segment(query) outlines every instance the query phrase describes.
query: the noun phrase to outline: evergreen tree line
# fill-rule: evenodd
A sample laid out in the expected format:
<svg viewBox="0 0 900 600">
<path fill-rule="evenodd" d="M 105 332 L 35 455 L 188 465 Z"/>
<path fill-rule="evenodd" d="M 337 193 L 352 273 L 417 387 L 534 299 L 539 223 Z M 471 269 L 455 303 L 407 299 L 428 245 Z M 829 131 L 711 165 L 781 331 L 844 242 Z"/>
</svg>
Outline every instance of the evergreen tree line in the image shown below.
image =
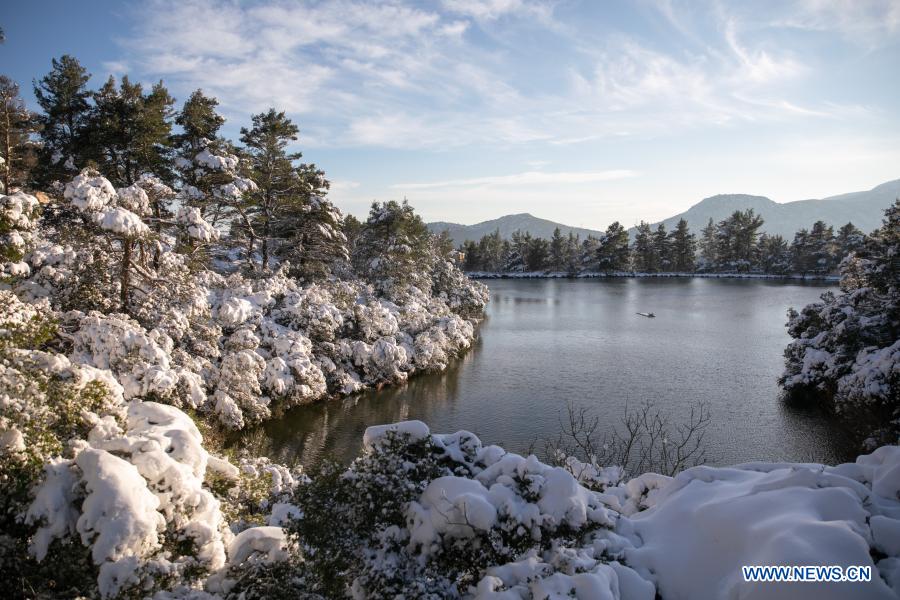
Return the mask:
<svg viewBox="0 0 900 600">
<path fill-rule="evenodd" d="M 289 260 L 294 274 L 310 281 L 344 268 L 379 278 L 377 284 L 392 285 L 412 282 L 436 253 L 447 249 L 447 240 L 436 244 L 420 217 L 404 202 L 374 203 L 368 224 L 341 214 L 325 197 L 331 184 L 315 164 L 301 162 L 302 154 L 291 150 L 299 135 L 299 128 L 285 113 L 274 108 L 252 116 L 250 123 L 241 129 L 237 144 L 219 133 L 226 120 L 217 112 L 218 101 L 198 89 L 179 107 L 161 80 L 148 89 L 124 76 L 118 81 L 112 76 L 98 89 L 89 89 L 90 75 L 77 59 L 67 55 L 53 60 L 50 72 L 32 83 L 40 111 L 27 110 L 17 83 L 0 75 L 0 192 L 35 191 L 61 198 L 64 186 L 86 168 L 106 178 L 119 190 L 137 184 L 149 191 L 151 210 L 146 220 L 159 238 L 176 219 L 179 208 L 192 207 L 216 232 L 204 247 L 188 248 L 200 257 L 210 258 L 214 251 L 230 259 L 241 258 L 254 270 L 264 273 L 280 260 Z M 148 177 L 164 186 L 147 186 Z M 131 251 L 132 243 L 126 240 L 121 247 Z M 391 260 L 372 260 L 390 254 Z"/>
<path fill-rule="evenodd" d="M 584 238 L 572 233 L 564 236 L 557 227 L 549 240 L 520 231 L 514 232 L 510 239 L 503 239 L 498 229 L 477 242 L 468 240 L 458 247 L 464 255 L 464 268 L 470 272 L 564 272 L 570 274 L 589 272 L 613 273 L 619 272 L 666 273 L 712 272 L 716 273 L 807 274 L 822 275 L 836 273 L 843 258 L 862 247 L 868 237 L 850 222 L 835 232 L 832 227 L 819 220 L 809 229 L 800 229 L 790 242 L 779 235 L 770 235 L 759 231 L 765 221 L 751 209 L 736 212 L 716 224 L 711 218 L 698 236 L 691 231 L 686 220 L 681 219 L 670 232 L 662 222 L 655 228 L 643 221 L 637 226 L 633 241 L 620 222 L 613 222 L 601 236 Z"/>
</svg>

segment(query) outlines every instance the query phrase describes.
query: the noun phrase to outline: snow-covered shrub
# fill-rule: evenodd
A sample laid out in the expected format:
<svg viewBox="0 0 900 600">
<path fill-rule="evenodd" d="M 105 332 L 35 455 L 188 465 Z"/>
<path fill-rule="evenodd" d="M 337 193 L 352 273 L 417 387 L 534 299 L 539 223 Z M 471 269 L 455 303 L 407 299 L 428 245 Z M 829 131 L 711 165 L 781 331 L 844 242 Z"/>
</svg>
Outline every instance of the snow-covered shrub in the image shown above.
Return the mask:
<svg viewBox="0 0 900 600">
<path fill-rule="evenodd" d="M 366 452 L 347 469 L 328 464 L 312 477 L 312 482 L 298 486 L 294 501 L 299 514 L 289 522 L 288 530 L 295 536 L 303 562 L 298 564 L 299 576 L 309 591 L 331 597 L 350 587 L 355 597 L 390 597 L 404 593 L 416 596 L 455 597 L 475 585 L 489 566 L 508 562 L 528 552 L 540 553 L 614 525 L 614 515 L 604 507 L 598 495 L 580 486 L 568 472 L 491 447 L 483 448 L 478 438 L 467 432 L 443 436 L 431 435 L 423 422 L 409 422 L 366 430 Z"/>
<path fill-rule="evenodd" d="M 842 417 L 872 447 L 880 443 L 897 441 L 900 436 L 900 260 L 900 199 L 886 213 L 884 224 L 855 254 L 851 254 L 842 264 L 841 294 L 825 293 L 819 302 L 808 305 L 800 311 L 789 310 L 788 332 L 795 339 L 785 350 L 785 370 L 780 380 L 786 390 L 815 398 Z"/>
<path fill-rule="evenodd" d="M 33 489 L 33 498 L 25 513 L 25 524 L 34 527 L 29 550 L 39 564 L 57 549 L 79 543 L 89 549 L 99 593 L 102 597 L 118 597 L 131 590 L 164 589 L 172 585 L 188 583 L 224 567 L 231 533 L 220 509 L 220 501 L 203 485 L 208 469 L 234 476 L 235 468 L 220 459 L 211 459 L 191 418 L 174 407 L 148 402 L 134 401 L 129 404 L 125 423 L 110 416 L 100 417 L 85 439 L 71 438 L 67 443 L 69 458 L 56 458 L 47 464 L 40 484 Z"/>
<path fill-rule="evenodd" d="M 388 252 L 401 237 L 426 254 L 414 260 L 407 256 L 399 267 L 416 271 L 391 277 L 389 299 L 382 286 L 357 279 L 344 267 L 340 277 L 317 274 L 313 283 L 296 280 L 289 264 L 266 274 L 217 273 L 203 263 L 199 245 L 213 243 L 218 233 L 203 216 L 215 191 L 236 181 L 237 162 L 224 155 L 202 151 L 192 179 L 209 186 L 203 200 L 194 198 L 173 215 L 167 206 L 174 192 L 155 177 L 142 176 L 136 184 L 117 190 L 103 177 L 87 169 L 65 187 L 65 202 L 48 204 L 29 251 L 23 258 L 25 276 L 13 282 L 15 294 L 27 302 L 47 300 L 60 317 L 62 327 L 59 346 L 72 361 L 112 371 L 129 399 L 154 400 L 196 410 L 232 430 L 254 425 L 291 406 L 406 380 L 414 372 L 443 369 L 474 342 L 476 321 L 483 313 L 486 296 L 483 285 L 471 282 L 449 262 L 439 262 L 439 290 L 431 287 L 432 248 L 428 233 L 409 207 L 388 206 L 369 231 L 369 252 Z M 395 240 L 385 247 L 377 233 L 386 233 Z M 335 216 L 322 200 L 316 210 Z"/>
<path fill-rule="evenodd" d="M 472 316 L 479 317 L 483 312 L 490 298 L 488 288 L 483 283 L 469 279 L 452 261 L 439 259 L 435 261 L 432 276 L 432 293 L 446 302 L 452 311 L 466 317 Z"/>
<path fill-rule="evenodd" d="M 601 491 L 584 488 L 568 470 L 482 444 L 473 434 L 433 435 L 423 423 L 415 421 L 367 429 L 363 454 L 347 468 L 327 464 L 296 488 L 288 521 L 277 521 L 289 534 L 284 543 L 280 531 L 263 529 L 247 536 L 259 542 L 254 559 L 227 569 L 227 598 L 407 597 L 496 599 L 501 598 L 560 598 L 648 600 L 658 597 L 713 599 L 743 597 L 768 592 L 799 598 L 891 598 L 900 588 L 900 447 L 884 447 L 852 463 L 834 467 L 788 463 L 753 463 L 731 468 L 692 467 L 673 478 L 650 473 L 616 484 L 619 475 L 594 473 L 605 482 Z M 742 565 L 864 565 L 873 568 L 872 582 L 853 584 L 766 584 L 765 589 L 741 580 Z"/>
<path fill-rule="evenodd" d="M 6 279 L 24 277 L 30 274 L 30 267 L 22 259 L 33 242 L 33 232 L 36 227 L 39 208 L 39 204 L 36 198 L 23 192 L 17 192 L 10 195 L 0 195 L 0 282 Z"/>
</svg>

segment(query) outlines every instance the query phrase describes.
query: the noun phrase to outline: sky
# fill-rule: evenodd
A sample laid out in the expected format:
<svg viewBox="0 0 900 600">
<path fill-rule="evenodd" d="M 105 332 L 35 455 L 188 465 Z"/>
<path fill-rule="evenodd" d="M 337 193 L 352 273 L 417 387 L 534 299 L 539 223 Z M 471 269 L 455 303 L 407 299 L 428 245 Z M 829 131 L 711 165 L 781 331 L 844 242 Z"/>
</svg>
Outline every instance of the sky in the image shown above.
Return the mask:
<svg viewBox="0 0 900 600">
<path fill-rule="evenodd" d="M 284 111 L 301 127 L 297 149 L 326 172 L 332 183 L 330 198 L 345 211 L 364 217 L 372 200 L 408 199 L 427 221 L 474 223 L 522 211 L 574 226 L 602 229 L 616 219 L 626 225 L 667 218 L 716 193 L 750 193 L 783 202 L 868 189 L 900 175 L 900 0 L 657 1 L 501 0 L 234 2 L 226 0 L 66 1 L 32 0 L 0 4 L 0 22 L 7 40 L 0 48 L 0 71 L 21 83 L 27 101 L 34 107 L 31 82 L 49 71 L 51 57 L 74 54 L 93 75 L 92 87 L 121 74 L 149 84 L 162 79 L 180 103 L 197 87 L 216 97 L 227 122 L 223 134 L 234 139 L 252 115 L 273 106 Z"/>
</svg>

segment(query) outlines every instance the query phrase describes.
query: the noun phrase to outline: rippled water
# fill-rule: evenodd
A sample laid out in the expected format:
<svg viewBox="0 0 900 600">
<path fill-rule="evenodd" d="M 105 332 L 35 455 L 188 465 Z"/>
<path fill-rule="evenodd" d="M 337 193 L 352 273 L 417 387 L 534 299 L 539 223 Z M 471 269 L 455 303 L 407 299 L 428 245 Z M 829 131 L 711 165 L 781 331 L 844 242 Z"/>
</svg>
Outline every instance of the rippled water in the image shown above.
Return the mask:
<svg viewBox="0 0 900 600">
<path fill-rule="evenodd" d="M 423 419 L 435 432 L 474 431 L 487 443 L 498 443 L 518 453 L 540 440 L 556 436 L 567 400 L 588 407 L 613 423 L 621 417 L 625 406 L 650 400 L 675 419 L 697 401 L 709 402 L 713 418 L 707 434 L 709 462 L 722 465 L 757 460 L 837 462 L 849 459 L 852 451 L 845 434 L 816 411 L 789 406 L 781 400 L 776 379 L 782 368 L 782 350 L 789 340 L 784 327 L 786 309 L 813 301 L 827 288 L 824 284 L 747 280 L 672 279 L 610 279 L 606 280 L 490 280 L 492 299 L 476 346 L 445 373 L 415 377 L 405 386 L 296 409 L 243 438 L 280 461 L 311 465 L 327 456 L 346 461 L 356 455 L 366 426 L 409 419 Z M 638 316 L 635 312 L 654 312 L 655 319 Z"/>
</svg>

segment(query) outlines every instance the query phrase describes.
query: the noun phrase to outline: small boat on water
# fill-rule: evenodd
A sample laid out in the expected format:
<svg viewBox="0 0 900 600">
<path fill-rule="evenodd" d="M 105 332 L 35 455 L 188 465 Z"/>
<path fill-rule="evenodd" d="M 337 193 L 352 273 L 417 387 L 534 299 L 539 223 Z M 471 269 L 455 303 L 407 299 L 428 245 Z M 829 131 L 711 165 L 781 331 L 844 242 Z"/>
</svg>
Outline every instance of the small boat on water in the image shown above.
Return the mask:
<svg viewBox="0 0 900 600">
<path fill-rule="evenodd" d="M 650 318 L 655 318 L 655 314 L 651 312 L 652 313 L 642 312 L 637 312 L 638 315 Z"/>
</svg>

